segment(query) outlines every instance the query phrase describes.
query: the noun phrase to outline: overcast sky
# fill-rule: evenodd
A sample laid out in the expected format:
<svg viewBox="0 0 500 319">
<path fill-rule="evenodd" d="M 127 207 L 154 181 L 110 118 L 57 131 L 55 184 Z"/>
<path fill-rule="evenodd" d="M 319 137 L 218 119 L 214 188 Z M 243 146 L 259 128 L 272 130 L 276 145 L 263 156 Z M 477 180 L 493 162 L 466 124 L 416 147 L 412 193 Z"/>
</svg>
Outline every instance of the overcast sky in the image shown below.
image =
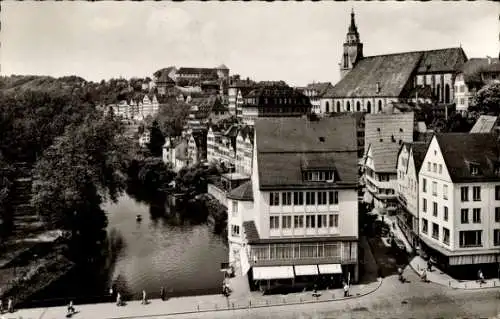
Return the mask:
<svg viewBox="0 0 500 319">
<path fill-rule="evenodd" d="M 150 76 L 156 70 L 169 66 L 214 67 L 223 63 L 231 69 L 231 74 L 238 74 L 258 80 L 284 80 L 292 85 L 304 85 L 313 81 L 329 81 L 335 83 L 339 78 L 338 68 L 352 7 L 355 11 L 357 23 L 365 55 L 369 55 L 462 46 L 468 57 L 499 56 L 500 4 L 493 2 L 344 2 L 222 2 L 186 2 L 180 3 L 158 2 L 21 2 L 2 2 L 1 19 L 1 74 L 40 74 L 58 76 L 75 74 L 94 81 L 114 77 Z"/>
</svg>

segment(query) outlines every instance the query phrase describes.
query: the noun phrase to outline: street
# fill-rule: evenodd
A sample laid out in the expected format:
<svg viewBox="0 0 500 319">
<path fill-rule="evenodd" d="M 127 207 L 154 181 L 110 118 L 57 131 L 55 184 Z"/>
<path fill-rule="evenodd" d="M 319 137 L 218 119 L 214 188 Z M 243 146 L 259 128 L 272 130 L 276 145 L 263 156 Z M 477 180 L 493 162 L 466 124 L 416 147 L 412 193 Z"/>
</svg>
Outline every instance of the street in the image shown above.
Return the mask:
<svg viewBox="0 0 500 319">
<path fill-rule="evenodd" d="M 412 270 L 407 268 L 404 275 L 411 282 L 402 284 L 398 280 L 396 276 L 386 277 L 379 290 L 370 295 L 345 301 L 343 300 L 332 302 L 259 308 L 235 311 L 222 311 L 224 312 L 168 316 L 154 318 L 177 318 L 181 319 L 206 318 L 255 318 L 259 319 L 270 318 L 295 318 L 299 319 L 314 318 L 490 318 L 500 314 L 500 289 L 486 289 L 474 291 L 468 290 L 456 290 L 430 283 L 423 283 Z"/>
</svg>

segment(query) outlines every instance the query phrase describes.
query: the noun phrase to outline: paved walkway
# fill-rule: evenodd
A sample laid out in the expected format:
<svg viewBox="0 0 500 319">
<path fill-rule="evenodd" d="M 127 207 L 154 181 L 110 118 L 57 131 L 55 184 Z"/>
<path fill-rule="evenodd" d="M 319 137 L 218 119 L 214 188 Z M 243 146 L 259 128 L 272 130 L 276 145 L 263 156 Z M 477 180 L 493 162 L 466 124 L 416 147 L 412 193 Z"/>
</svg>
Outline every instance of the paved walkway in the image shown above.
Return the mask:
<svg viewBox="0 0 500 319">
<path fill-rule="evenodd" d="M 226 298 L 222 295 L 211 295 L 171 298 L 165 301 L 158 299 L 151 300 L 148 305 L 143 305 L 138 301 L 131 301 L 122 307 L 118 307 L 113 303 L 75 305 L 76 310 L 80 313 L 74 314 L 75 318 L 128 318 L 150 317 L 205 312 L 262 307 L 267 307 L 279 305 L 289 305 L 305 303 L 332 302 L 361 297 L 372 293 L 378 289 L 382 283 L 382 279 L 363 285 L 352 285 L 350 291 L 350 297 L 343 297 L 343 289 L 320 291 L 321 295 L 317 297 L 313 297 L 311 292 L 296 293 L 285 295 L 276 295 L 264 296 L 258 292 L 253 292 L 245 296 L 239 296 Z M 5 318 L 43 319 L 64 318 L 67 310 L 64 305 L 63 307 L 21 309 L 12 314 L 5 314 Z"/>
<path fill-rule="evenodd" d="M 480 289 L 496 287 L 500 287 L 500 279 L 491 279 L 485 280 L 485 283 L 480 283 L 474 280 L 464 281 L 457 280 L 453 278 L 439 269 L 433 266 L 431 272 L 427 271 L 427 279 L 432 282 L 436 283 L 456 289 Z M 424 259 L 419 256 L 415 256 L 410 262 L 410 266 L 418 275 L 422 274 L 423 270 L 427 268 L 427 263 Z"/>
</svg>

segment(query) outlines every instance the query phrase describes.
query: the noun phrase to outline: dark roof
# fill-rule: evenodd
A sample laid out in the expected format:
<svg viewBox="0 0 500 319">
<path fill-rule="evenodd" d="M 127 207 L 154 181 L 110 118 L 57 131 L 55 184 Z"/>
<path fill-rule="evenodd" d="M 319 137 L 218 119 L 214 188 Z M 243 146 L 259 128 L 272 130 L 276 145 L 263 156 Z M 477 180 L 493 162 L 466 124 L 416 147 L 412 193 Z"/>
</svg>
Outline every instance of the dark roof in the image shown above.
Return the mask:
<svg viewBox="0 0 500 319">
<path fill-rule="evenodd" d="M 177 74 L 193 74 L 212 75 L 217 75 L 217 70 L 214 68 L 201 68 L 185 67 L 181 67 L 177 72 Z"/>
<path fill-rule="evenodd" d="M 253 201 L 253 199 L 252 180 L 246 182 L 234 189 L 230 192 L 228 193 L 227 198 L 230 199 L 244 201 Z"/>
<path fill-rule="evenodd" d="M 476 182 L 499 181 L 500 177 L 495 174 L 495 168 L 499 167 L 499 163 L 500 148 L 498 142 L 493 134 L 489 134 L 449 133 L 435 134 L 449 173 L 451 178 L 454 183 L 467 182 Z M 471 175 L 470 164 L 477 165 L 481 173 L 475 176 Z"/>
<path fill-rule="evenodd" d="M 222 64 L 216 68 L 220 69 L 229 70 L 229 69 L 226 65 Z"/>
<path fill-rule="evenodd" d="M 377 145 L 379 144 L 384 145 L 395 144 L 399 145 L 399 139 L 403 142 L 413 142 L 414 118 L 414 112 L 408 112 L 406 113 L 399 113 L 387 114 L 383 113 L 375 114 L 367 114 L 365 117 L 365 154 L 370 144 Z"/>
<path fill-rule="evenodd" d="M 281 243 L 291 243 L 314 242 L 326 242 L 349 241 L 354 241 L 358 239 L 357 237 L 353 236 L 336 236 L 328 235 L 330 236 L 307 237 L 278 238 L 260 238 L 259 234 L 254 221 L 243 221 L 243 229 L 245 233 L 247 240 L 249 244 L 258 244 Z"/>
<path fill-rule="evenodd" d="M 411 76 L 415 73 L 424 73 L 455 72 L 460 69 L 467 58 L 465 54 L 461 48 L 449 48 L 435 50 L 399 53 L 365 57 L 360 60 L 351 71 L 332 88 L 327 91 L 325 96 L 330 97 L 366 97 L 370 96 L 393 97 L 397 97 L 401 95 L 405 86 L 409 83 Z M 377 92 L 377 83 L 379 83 L 380 92 Z"/>
<path fill-rule="evenodd" d="M 427 142 L 412 142 L 411 145 L 413 156 L 415 168 L 417 175 L 420 170 L 421 167 L 426 154 L 429 143 Z"/>
<path fill-rule="evenodd" d="M 328 82 L 317 82 L 319 83 L 314 83 L 308 84 L 306 88 L 296 88 L 300 90 L 308 89 L 317 91 L 318 96 L 323 96 L 326 92 L 328 89 L 333 87 L 332 83 Z"/>
<path fill-rule="evenodd" d="M 473 82 L 481 82 L 481 78 L 480 74 L 488 72 L 500 72 L 500 63 L 498 58 L 490 58 L 490 60 L 487 58 L 472 58 L 466 62 L 461 69 L 462 73 L 463 73 L 465 82 L 469 84 Z"/>
<path fill-rule="evenodd" d="M 330 117 L 314 120 L 303 118 L 260 118 L 256 120 L 255 129 L 257 136 L 257 142 L 259 182 L 261 189 L 269 188 L 290 187 L 298 188 L 305 187 L 313 188 L 351 187 L 357 184 L 357 168 L 356 163 L 357 149 L 356 126 L 354 118 L 350 117 Z M 335 171 L 335 183 L 309 182 L 303 181 L 302 174 L 302 169 L 306 167 L 320 169 L 326 166 Z"/>
<path fill-rule="evenodd" d="M 373 163 L 373 167 L 377 173 L 384 172 L 394 172 L 396 171 L 398 155 L 399 149 L 400 151 L 401 144 L 397 143 L 384 143 L 386 144 L 378 143 L 368 145 L 368 150 L 371 151 Z"/>
</svg>

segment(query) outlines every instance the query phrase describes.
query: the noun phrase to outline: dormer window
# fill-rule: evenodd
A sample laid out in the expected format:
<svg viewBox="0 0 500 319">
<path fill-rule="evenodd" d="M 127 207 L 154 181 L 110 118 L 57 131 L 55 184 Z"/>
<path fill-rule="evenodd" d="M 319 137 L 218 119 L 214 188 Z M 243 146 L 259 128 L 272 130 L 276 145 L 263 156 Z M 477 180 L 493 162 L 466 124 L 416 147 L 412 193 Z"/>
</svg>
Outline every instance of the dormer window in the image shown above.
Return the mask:
<svg viewBox="0 0 500 319">
<path fill-rule="evenodd" d="M 470 172 L 472 176 L 476 176 L 479 175 L 479 165 L 471 163 L 470 166 Z"/>
<path fill-rule="evenodd" d="M 303 177 L 304 181 L 312 181 L 316 182 L 325 181 L 333 181 L 334 179 L 334 172 L 330 170 L 325 171 L 321 170 L 316 170 L 318 171 L 307 171 L 303 172 Z"/>
</svg>

